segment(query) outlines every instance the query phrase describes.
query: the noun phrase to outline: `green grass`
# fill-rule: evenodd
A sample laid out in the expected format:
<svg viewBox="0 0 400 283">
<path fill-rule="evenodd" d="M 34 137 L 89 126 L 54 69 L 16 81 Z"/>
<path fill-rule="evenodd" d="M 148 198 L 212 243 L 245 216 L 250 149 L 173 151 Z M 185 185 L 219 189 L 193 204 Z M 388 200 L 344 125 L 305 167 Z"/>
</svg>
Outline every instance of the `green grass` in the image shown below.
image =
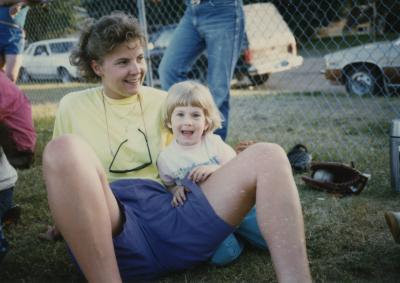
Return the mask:
<svg viewBox="0 0 400 283">
<path fill-rule="evenodd" d="M 399 282 L 400 245 L 394 244 L 382 214 L 387 210 L 398 210 L 400 197 L 391 190 L 389 173 L 387 104 L 399 108 L 399 99 L 369 98 L 361 100 L 343 95 L 331 95 L 319 93 L 266 95 L 266 91 L 235 91 L 232 100 L 232 115 L 228 142 L 233 145 L 240 140 L 252 140 L 277 142 L 287 150 L 299 141 L 308 145 L 315 161 L 354 161 L 361 171 L 371 173 L 372 177 L 364 191 L 359 196 L 339 198 L 307 188 L 302 182 L 299 174 L 295 175 L 303 208 L 308 251 L 312 274 L 315 282 Z M 15 201 L 24 208 L 20 224 L 6 231 L 6 236 L 10 240 L 11 250 L 0 267 L 0 282 L 84 282 L 70 261 L 64 242 L 50 243 L 40 241 L 37 236 L 46 229 L 46 225 L 51 223 L 41 171 L 41 157 L 44 146 L 50 138 L 57 100 L 71 89 L 45 86 L 32 90 L 27 85 L 26 89 L 34 104 L 33 109 L 34 121 L 39 136 L 34 168 L 19 172 Z M 235 263 L 223 268 L 213 267 L 205 264 L 190 271 L 170 275 L 158 282 L 276 282 L 270 255 L 246 245 L 245 251 Z M 72 88 L 79 89 L 79 84 Z"/>
</svg>

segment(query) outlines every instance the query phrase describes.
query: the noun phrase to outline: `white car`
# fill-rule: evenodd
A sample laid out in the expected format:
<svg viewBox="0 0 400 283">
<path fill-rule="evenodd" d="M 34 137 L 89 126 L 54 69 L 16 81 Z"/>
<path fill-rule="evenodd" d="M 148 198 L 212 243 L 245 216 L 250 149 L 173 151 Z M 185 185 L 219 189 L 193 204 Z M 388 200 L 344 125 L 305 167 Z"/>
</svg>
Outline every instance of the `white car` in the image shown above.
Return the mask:
<svg viewBox="0 0 400 283">
<path fill-rule="evenodd" d="M 298 55 L 295 37 L 276 7 L 271 3 L 257 3 L 253 4 L 244 5 L 245 20 L 245 28 L 247 36 L 247 40 L 245 48 L 240 59 L 245 63 L 239 68 L 243 69 L 253 84 L 261 84 L 266 81 L 271 73 L 282 72 L 300 66 L 303 62 L 303 58 Z"/>
<path fill-rule="evenodd" d="M 27 82 L 33 79 L 56 79 L 66 83 L 79 78 L 77 68 L 71 65 L 69 59 L 72 49 L 76 45 L 78 40 L 75 38 L 57 38 L 59 39 L 54 39 L 39 41 L 30 44 L 23 54 L 22 64 L 19 75 L 20 82 Z"/>
<path fill-rule="evenodd" d="M 400 87 L 400 37 L 397 40 L 372 43 L 342 50 L 337 52 L 331 53 L 324 56 L 326 68 L 325 71 L 325 78 L 329 80 L 334 84 L 341 84 L 345 85 L 347 92 L 353 94 L 360 96 L 383 94 L 390 94 L 390 90 L 396 88 Z"/>
</svg>

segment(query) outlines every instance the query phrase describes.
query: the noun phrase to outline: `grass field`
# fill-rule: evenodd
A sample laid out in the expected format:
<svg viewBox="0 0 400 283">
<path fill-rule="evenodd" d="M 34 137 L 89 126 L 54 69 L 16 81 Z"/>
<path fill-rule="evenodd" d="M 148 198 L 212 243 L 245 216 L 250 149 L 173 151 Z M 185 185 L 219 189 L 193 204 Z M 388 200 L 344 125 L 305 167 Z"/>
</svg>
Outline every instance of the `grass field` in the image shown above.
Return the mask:
<svg viewBox="0 0 400 283">
<path fill-rule="evenodd" d="M 228 141 L 232 146 L 240 140 L 254 140 L 278 142 L 287 150 L 297 142 L 305 142 L 311 149 L 315 160 L 349 161 L 354 159 L 360 170 L 371 173 L 372 177 L 366 188 L 359 196 L 339 198 L 309 189 L 303 184 L 299 175 L 295 175 L 298 186 L 305 219 L 306 238 L 312 274 L 315 282 L 400 282 L 400 246 L 394 243 L 384 221 L 383 211 L 400 209 L 399 203 L 400 197 L 390 189 L 388 150 L 388 120 L 385 116 L 386 101 L 377 98 L 365 99 L 361 104 L 359 100 L 340 95 L 331 97 L 321 94 L 281 94 L 267 95 L 262 91 L 235 91 L 232 101 L 232 116 Z M 50 138 L 56 103 L 65 92 L 83 87 L 79 84 L 61 90 L 59 85 L 50 86 L 24 87 L 33 102 L 33 116 L 38 135 L 37 154 L 33 168 L 19 172 L 15 201 L 23 207 L 23 214 L 20 224 L 5 231 L 11 245 L 11 250 L 0 267 L 0 282 L 84 282 L 71 262 L 64 242 L 50 243 L 40 241 L 37 236 L 46 229 L 47 224 L 51 223 L 41 171 L 41 156 L 44 146 Z M 247 245 L 244 253 L 237 261 L 227 267 L 219 268 L 205 264 L 193 270 L 170 275 L 159 282 L 276 282 L 270 256 Z M 376 107 L 382 110 L 372 120 L 360 109 L 369 109 L 373 113 Z M 390 102 L 391 107 L 400 107 L 398 98 Z"/>
</svg>

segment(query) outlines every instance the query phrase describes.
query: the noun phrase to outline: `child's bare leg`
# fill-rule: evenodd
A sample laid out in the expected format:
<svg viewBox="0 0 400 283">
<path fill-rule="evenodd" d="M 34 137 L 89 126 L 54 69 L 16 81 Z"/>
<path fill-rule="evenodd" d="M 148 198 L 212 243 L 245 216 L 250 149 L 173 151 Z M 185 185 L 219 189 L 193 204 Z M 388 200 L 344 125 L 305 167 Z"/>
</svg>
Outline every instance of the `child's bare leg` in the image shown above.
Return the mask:
<svg viewBox="0 0 400 283">
<path fill-rule="evenodd" d="M 67 242 L 89 282 L 121 282 L 112 241 L 112 234 L 119 230 L 122 222 L 118 205 L 108 185 L 105 174 L 97 158 L 91 148 L 79 138 L 69 135 L 54 140 L 47 145 L 43 155 L 43 168 L 45 181 L 48 193 L 49 206 L 56 225 Z"/>
<path fill-rule="evenodd" d="M 280 146 L 272 144 L 257 144 L 250 147 L 216 172 L 205 182 L 201 186 L 210 203 L 218 215 L 232 225 L 237 226 L 255 202 L 257 209 L 257 219 L 261 233 L 267 242 L 272 258 L 277 277 L 280 282 L 311 282 L 311 278 L 306 250 L 303 219 L 298 193 L 293 178 L 291 169 L 285 153 Z"/>
<path fill-rule="evenodd" d="M 21 66 L 22 60 L 22 55 L 20 54 L 6 54 L 5 57 L 5 72 L 8 77 L 14 82 L 16 82 L 18 77 L 19 70 Z"/>
</svg>

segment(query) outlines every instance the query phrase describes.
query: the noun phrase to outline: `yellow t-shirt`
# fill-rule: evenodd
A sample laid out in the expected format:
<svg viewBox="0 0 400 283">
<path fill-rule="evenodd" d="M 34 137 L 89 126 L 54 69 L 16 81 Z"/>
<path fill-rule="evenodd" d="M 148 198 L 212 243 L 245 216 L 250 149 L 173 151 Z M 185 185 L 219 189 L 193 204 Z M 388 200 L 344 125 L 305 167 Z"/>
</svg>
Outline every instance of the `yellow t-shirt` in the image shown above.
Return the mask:
<svg viewBox="0 0 400 283">
<path fill-rule="evenodd" d="M 162 110 L 166 96 L 165 92 L 153 88 L 142 86 L 139 92 L 142 102 L 143 116 L 137 95 L 119 100 L 109 98 L 102 95 L 102 86 L 68 94 L 61 99 L 56 116 L 53 134 L 53 139 L 63 134 L 74 134 L 84 139 L 94 150 L 101 162 L 107 174 L 109 182 L 119 179 L 128 178 L 142 178 L 151 179 L 160 182 L 156 165 L 156 160 L 160 151 L 170 139 L 170 134 L 162 127 Z M 152 164 L 142 169 L 126 173 L 109 173 L 109 166 L 120 144 L 127 139 L 128 141 L 122 144 L 115 159 L 111 170 L 130 170 L 150 161 L 145 138 L 142 133 L 146 134 L 152 158 Z"/>
</svg>

